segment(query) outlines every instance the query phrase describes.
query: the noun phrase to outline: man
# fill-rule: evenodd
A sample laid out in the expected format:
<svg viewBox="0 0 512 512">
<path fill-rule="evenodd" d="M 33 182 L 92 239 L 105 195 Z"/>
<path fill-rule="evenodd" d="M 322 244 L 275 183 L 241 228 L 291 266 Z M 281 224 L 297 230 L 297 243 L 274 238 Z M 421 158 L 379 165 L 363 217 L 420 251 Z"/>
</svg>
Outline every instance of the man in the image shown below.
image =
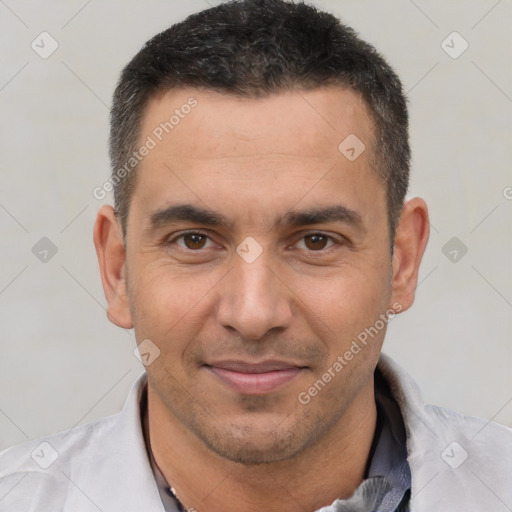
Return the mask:
<svg viewBox="0 0 512 512">
<path fill-rule="evenodd" d="M 136 382 L 121 414 L 5 451 L 0 457 L 0 511 L 9 511 L 275 511 L 431 511 L 504 510 L 512 508 L 512 434 L 505 427 L 422 404 L 414 383 L 381 349 L 388 322 L 413 304 L 419 266 L 429 233 L 427 206 L 419 197 L 404 203 L 408 183 L 409 157 L 406 104 L 399 79 L 376 51 L 333 17 L 306 5 L 276 0 L 248 0 L 223 4 L 195 15 L 151 39 L 124 69 L 113 99 L 110 148 L 116 209 L 105 205 L 98 214 L 94 237 L 111 322 L 123 328 L 134 328 L 147 373 Z"/>
</svg>

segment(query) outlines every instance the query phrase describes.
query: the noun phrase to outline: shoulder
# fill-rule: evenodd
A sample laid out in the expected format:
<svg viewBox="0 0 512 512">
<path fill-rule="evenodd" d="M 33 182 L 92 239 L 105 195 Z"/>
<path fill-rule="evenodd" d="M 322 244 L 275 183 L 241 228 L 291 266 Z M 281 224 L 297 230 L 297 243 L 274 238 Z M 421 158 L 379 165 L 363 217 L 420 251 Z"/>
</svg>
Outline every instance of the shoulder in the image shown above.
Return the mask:
<svg viewBox="0 0 512 512">
<path fill-rule="evenodd" d="M 0 512 L 22 511 L 27 512 L 79 511 L 85 512 L 101 510 L 106 511 L 123 510 L 127 512 L 139 510 L 160 510 L 158 493 L 148 458 L 141 421 L 141 400 L 144 395 L 146 381 L 144 375 L 133 385 L 124 407 L 120 413 L 69 430 L 12 447 L 0 453 Z"/>
<path fill-rule="evenodd" d="M 84 467 L 90 465 L 92 458 L 96 457 L 101 447 L 108 441 L 116 421 L 114 415 L 79 427 L 41 438 L 32 440 L 7 449 L 0 453 L 0 511 L 21 510 L 32 510 L 36 495 L 38 506 L 44 506 L 43 510 L 62 510 L 69 493 L 69 488 L 73 485 L 69 477 L 78 465 Z"/>
<path fill-rule="evenodd" d="M 497 468 L 501 466 L 501 473 L 512 482 L 512 428 L 484 419 L 465 415 L 440 407 L 426 404 L 423 409 L 423 416 L 433 430 L 425 439 L 435 439 L 434 447 L 443 448 L 439 455 L 449 467 L 458 466 L 466 463 L 468 467 L 481 471 L 491 467 Z"/>
<path fill-rule="evenodd" d="M 433 405 L 424 405 L 424 411 L 425 415 L 437 423 L 440 428 L 458 432 L 462 437 L 467 438 L 473 441 L 482 440 L 496 442 L 504 440 L 512 441 L 512 429 L 504 425 L 496 423 L 491 420 L 461 414 L 452 410 Z"/>
<path fill-rule="evenodd" d="M 437 440 L 440 445 L 449 440 L 457 440 L 474 446 L 493 445 L 501 446 L 505 450 L 512 449 L 512 429 L 489 420 L 465 415 L 439 406 L 424 404 L 419 388 L 407 372 L 388 356 L 382 354 L 378 368 L 386 380 L 394 397 L 400 408 L 408 434 L 409 441 L 414 442 L 416 438 L 423 443 L 423 449 L 427 440 Z"/>
<path fill-rule="evenodd" d="M 23 443 L 0 452 L 0 479 L 11 473 L 53 468 L 57 467 L 63 469 L 78 460 L 85 462 L 89 459 L 98 460 L 102 453 L 106 454 L 113 449 L 120 443 L 136 440 L 141 441 L 142 431 L 140 420 L 141 402 L 144 398 L 147 381 L 146 375 L 142 374 L 133 384 L 122 410 L 116 414 L 48 436 Z"/>
<path fill-rule="evenodd" d="M 0 479 L 13 472 L 37 470 L 38 468 L 45 469 L 55 465 L 59 466 L 68 463 L 70 459 L 84 451 L 86 447 L 91 448 L 109 437 L 117 419 L 117 415 L 107 417 L 88 424 L 40 438 L 34 439 L 18 445 L 8 448 L 0 453 Z"/>
<path fill-rule="evenodd" d="M 488 420 L 463 415 L 440 407 L 427 405 L 418 420 L 424 419 L 431 430 L 425 430 L 415 422 L 417 433 L 411 447 L 409 458 L 412 474 L 417 476 L 412 489 L 416 491 L 418 511 L 431 510 L 433 503 L 447 507 L 452 511 L 463 510 L 496 510 L 504 504 L 512 504 L 512 429 Z"/>
<path fill-rule="evenodd" d="M 499 500 L 505 503 L 512 503 L 512 429 L 485 419 L 468 416 L 434 405 L 425 405 L 417 385 L 400 366 L 387 356 L 383 356 L 379 362 L 379 369 L 384 376 L 401 411 L 407 434 L 408 459 L 412 476 L 412 490 L 411 503 L 415 503 L 415 510 L 449 510 L 453 511 L 473 509 L 480 510 L 490 510 L 499 505 Z"/>
</svg>

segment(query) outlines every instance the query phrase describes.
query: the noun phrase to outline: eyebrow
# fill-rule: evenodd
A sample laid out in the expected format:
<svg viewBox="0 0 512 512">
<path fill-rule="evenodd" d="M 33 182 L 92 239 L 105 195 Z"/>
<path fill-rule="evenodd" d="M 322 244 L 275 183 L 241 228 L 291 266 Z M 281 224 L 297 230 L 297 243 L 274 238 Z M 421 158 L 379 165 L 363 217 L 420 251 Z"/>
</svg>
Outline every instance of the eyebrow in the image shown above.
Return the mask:
<svg viewBox="0 0 512 512">
<path fill-rule="evenodd" d="M 225 216 L 215 211 L 200 207 L 195 206 L 191 204 L 174 205 L 158 210 L 151 215 L 150 222 L 152 228 L 156 229 L 164 225 L 184 221 L 192 222 L 214 227 L 221 226 L 231 227 L 231 224 Z"/>
<path fill-rule="evenodd" d="M 332 222 L 341 222 L 363 230 L 364 225 L 362 217 L 359 213 L 342 205 L 327 206 L 329 207 L 316 208 L 305 210 L 292 210 L 276 220 L 275 227 L 281 227 L 292 226 L 296 227 L 310 225 Z M 180 222 L 191 222 L 207 226 L 232 228 L 233 224 L 227 217 L 216 211 L 190 204 L 178 204 L 157 210 L 150 217 L 151 229 L 157 229 L 165 225 Z"/>
<path fill-rule="evenodd" d="M 283 218 L 279 220 L 278 224 L 288 226 L 299 226 L 332 222 L 341 222 L 361 228 L 363 227 L 363 218 L 358 212 L 341 205 L 332 206 L 301 211 L 292 210 L 285 214 Z"/>
</svg>

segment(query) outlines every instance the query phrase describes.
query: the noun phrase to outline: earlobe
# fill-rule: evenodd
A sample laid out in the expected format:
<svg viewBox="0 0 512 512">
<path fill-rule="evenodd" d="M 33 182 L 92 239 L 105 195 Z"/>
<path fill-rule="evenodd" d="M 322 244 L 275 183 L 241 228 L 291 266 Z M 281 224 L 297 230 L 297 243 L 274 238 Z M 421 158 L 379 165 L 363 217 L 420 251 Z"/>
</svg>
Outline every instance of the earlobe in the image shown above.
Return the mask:
<svg viewBox="0 0 512 512">
<path fill-rule="evenodd" d="M 391 304 L 398 303 L 402 306 L 401 312 L 407 310 L 414 301 L 418 278 L 419 267 L 428 241 L 430 226 L 427 206 L 424 200 L 420 198 L 415 198 L 405 203 L 396 232 L 392 265 L 393 273 L 393 287 Z"/>
<path fill-rule="evenodd" d="M 99 210 L 94 228 L 94 242 L 98 259 L 103 288 L 107 302 L 107 316 L 111 322 L 123 328 L 129 328 L 133 327 L 126 286 L 126 253 L 123 241 L 122 231 L 113 208 L 106 204 Z"/>
</svg>

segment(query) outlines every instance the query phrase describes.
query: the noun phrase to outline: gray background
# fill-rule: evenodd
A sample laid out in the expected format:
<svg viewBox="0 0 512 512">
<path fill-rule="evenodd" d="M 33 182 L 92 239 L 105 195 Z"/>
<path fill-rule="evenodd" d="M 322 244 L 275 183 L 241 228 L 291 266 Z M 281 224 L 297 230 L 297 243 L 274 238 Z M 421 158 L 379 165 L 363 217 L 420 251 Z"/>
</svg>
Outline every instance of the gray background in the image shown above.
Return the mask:
<svg viewBox="0 0 512 512">
<path fill-rule="evenodd" d="M 120 69 L 149 37 L 187 15 L 217 2 L 203 0 L 175 1 L 77 0 L 62 2 L 0 0 L 0 39 L 2 59 L 0 70 L 0 228 L 1 238 L 0 299 L 0 449 L 34 437 L 75 426 L 119 410 L 129 388 L 143 367 L 133 354 L 134 335 L 110 324 L 105 317 L 105 304 L 92 243 L 92 225 L 100 203 L 91 193 L 108 178 L 107 144 L 109 103 Z M 415 376 L 427 401 L 512 426 L 512 277 L 511 273 L 512 233 L 511 113 L 512 109 L 512 5 L 510 1 L 322 1 L 314 3 L 338 14 L 384 54 L 402 78 L 410 100 L 412 146 L 414 155 L 411 194 L 423 196 L 431 206 L 432 235 L 422 266 L 415 307 L 391 322 L 384 348 Z M 40 33 L 47 30 L 60 46 L 45 60 L 30 47 L 33 40 L 42 47 Z M 41 262 L 45 241 L 33 248 L 45 236 L 58 248 Z M 447 54 L 441 43 L 453 54 L 461 51 L 464 41 L 449 34 L 458 31 L 470 47 L 456 59 Z"/>
</svg>

